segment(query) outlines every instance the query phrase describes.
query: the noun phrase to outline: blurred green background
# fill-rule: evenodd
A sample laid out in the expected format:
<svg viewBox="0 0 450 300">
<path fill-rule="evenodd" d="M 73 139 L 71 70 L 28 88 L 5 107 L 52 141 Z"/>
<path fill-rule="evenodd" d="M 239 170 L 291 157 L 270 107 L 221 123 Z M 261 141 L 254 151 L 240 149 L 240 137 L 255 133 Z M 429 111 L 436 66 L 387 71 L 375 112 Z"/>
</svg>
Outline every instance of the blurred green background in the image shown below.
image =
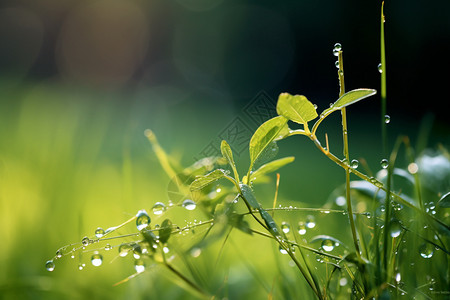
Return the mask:
<svg viewBox="0 0 450 300">
<path fill-rule="evenodd" d="M 96 299 L 165 298 L 170 299 L 189 297 L 160 270 L 147 272 L 126 284 L 113 288 L 112 284 L 134 273 L 132 263 L 120 261 L 80 271 L 68 256 L 58 261 L 54 273 L 46 272 L 44 264 L 58 248 L 92 234 L 95 228 L 118 225 L 143 208 L 148 209 L 157 201 L 167 202 L 168 177 L 164 173 L 143 133 L 146 128 L 152 129 L 165 149 L 187 166 L 207 152 L 211 155 L 224 135 L 232 139 L 231 130 L 246 131 L 234 143 L 237 163 L 244 171 L 248 158 L 243 146 L 259 122 L 271 116 L 278 94 L 284 92 L 304 94 L 322 110 L 337 98 L 338 85 L 332 47 L 337 41 L 343 44 L 347 89 L 365 87 L 379 89 L 379 39 L 380 1 L 225 1 L 221 0 L 131 1 L 16 0 L 2 2 L 0 9 L 0 193 L 0 299 L 75 299 L 89 297 Z M 399 134 L 408 134 L 415 144 L 421 131 L 425 132 L 428 146 L 449 145 L 450 129 L 446 110 L 448 98 L 445 88 L 450 81 L 450 1 L 436 1 L 426 5 L 419 1 L 387 1 L 385 8 L 386 19 L 389 134 L 391 141 Z M 279 156 L 294 155 L 297 161 L 281 171 L 280 201 L 291 204 L 301 202 L 314 207 L 323 206 L 331 192 L 344 182 L 341 170 L 323 157 L 307 139 L 295 138 L 281 143 Z M 349 107 L 350 153 L 353 158 L 364 158 L 375 171 L 381 158 L 379 97 Z M 277 263 L 269 242 L 252 237 L 269 250 L 243 260 L 265 275 L 257 279 L 235 256 L 246 252 L 240 243 L 249 237 L 237 233 L 235 242 L 224 255 L 224 270 L 228 270 L 230 289 L 249 289 L 239 295 L 243 300 L 250 292 L 272 286 L 273 274 L 269 269 Z M 340 119 L 337 115 L 323 123 L 320 135 L 329 134 L 331 152 L 341 155 Z M 262 203 L 270 203 L 274 190 L 273 182 L 260 192 Z M 199 216 L 174 211 L 181 224 Z M 345 218 L 333 218 L 333 227 L 346 227 Z M 199 257 L 206 265 L 215 255 Z M 320 233 L 331 234 L 332 229 L 325 227 Z M 274 262 L 261 264 L 265 256 Z"/>
</svg>

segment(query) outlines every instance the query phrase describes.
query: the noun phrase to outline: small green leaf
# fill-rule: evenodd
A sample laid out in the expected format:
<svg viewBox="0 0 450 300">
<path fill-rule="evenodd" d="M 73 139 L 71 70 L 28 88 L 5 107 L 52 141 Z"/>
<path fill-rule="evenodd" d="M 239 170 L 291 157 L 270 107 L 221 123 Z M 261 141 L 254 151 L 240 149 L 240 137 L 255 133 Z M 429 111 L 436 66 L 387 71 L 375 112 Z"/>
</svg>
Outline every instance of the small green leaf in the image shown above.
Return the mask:
<svg viewBox="0 0 450 300">
<path fill-rule="evenodd" d="M 251 162 L 250 165 L 250 171 L 256 160 L 271 143 L 278 140 L 283 138 L 289 134 L 289 128 L 287 125 L 287 120 L 284 116 L 279 116 L 271 119 L 262 124 L 256 131 L 251 138 L 249 147 L 250 157 Z"/>
<path fill-rule="evenodd" d="M 166 243 L 170 237 L 170 236 L 172 232 L 172 223 L 169 219 L 165 219 L 162 223 L 159 232 L 159 239 L 162 244 Z"/>
<path fill-rule="evenodd" d="M 341 109 L 350 105 L 366 98 L 375 94 L 376 94 L 376 90 L 372 89 L 356 89 L 346 93 L 343 95 L 334 103 L 329 108 L 322 112 L 321 116 L 326 116 L 333 112 Z"/>
<path fill-rule="evenodd" d="M 227 160 L 233 171 L 236 181 L 240 182 L 239 181 L 239 177 L 236 166 L 234 161 L 232 152 L 231 148 L 228 143 L 224 140 L 222 140 L 221 145 L 221 152 L 223 156 Z"/>
<path fill-rule="evenodd" d="M 241 191 L 243 197 L 252 208 L 259 208 L 260 206 L 255 197 L 253 191 L 250 186 L 242 183 L 240 184 L 239 184 Z"/>
<path fill-rule="evenodd" d="M 294 161 L 295 157 L 287 157 L 272 161 L 260 167 L 250 175 L 251 177 L 251 181 L 255 180 L 256 178 L 275 171 L 284 166 Z"/>
<path fill-rule="evenodd" d="M 447 193 L 441 197 L 437 204 L 438 206 L 446 208 L 450 207 L 450 192 Z"/>
<path fill-rule="evenodd" d="M 306 127 L 308 122 L 314 119 L 318 116 L 316 110 L 314 106 L 305 96 L 301 95 L 292 95 L 288 93 L 281 93 L 278 99 L 277 106 L 277 113 L 282 116 L 283 116 L 292 121 L 297 123 L 302 124 Z"/>
<path fill-rule="evenodd" d="M 226 171 L 222 169 L 216 169 L 208 174 L 201 176 L 198 177 L 191 183 L 190 188 L 191 191 L 201 190 L 202 189 L 208 185 L 222 178 L 227 175 L 227 171 Z"/>
</svg>

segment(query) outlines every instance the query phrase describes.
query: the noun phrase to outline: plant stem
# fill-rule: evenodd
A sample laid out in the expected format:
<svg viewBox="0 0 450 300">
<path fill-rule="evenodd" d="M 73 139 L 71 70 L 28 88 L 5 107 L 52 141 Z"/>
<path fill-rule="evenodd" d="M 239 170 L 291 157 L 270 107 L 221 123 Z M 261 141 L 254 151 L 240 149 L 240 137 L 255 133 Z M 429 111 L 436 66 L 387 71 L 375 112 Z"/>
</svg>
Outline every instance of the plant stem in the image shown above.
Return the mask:
<svg viewBox="0 0 450 300">
<path fill-rule="evenodd" d="M 209 295 L 196 284 L 190 280 L 172 266 L 168 263 L 165 261 L 164 260 L 164 265 L 177 276 L 190 286 L 192 288 L 201 294 L 205 299 L 209 299 L 210 297 L 210 295 Z"/>
<path fill-rule="evenodd" d="M 385 19 L 384 12 L 384 0 L 382 3 L 381 10 L 380 43 L 380 49 L 381 71 L 381 122 L 382 138 L 383 152 L 386 157 L 388 148 L 387 141 L 387 129 L 385 120 L 386 112 L 386 63 L 385 46 L 384 25 Z"/>
<path fill-rule="evenodd" d="M 360 251 L 356 228 L 354 220 L 350 194 L 350 169 L 345 167 L 346 181 L 346 192 L 347 208 L 353 240 L 355 246 L 355 250 L 358 258 L 360 258 Z M 341 109 L 342 120 L 343 140 L 343 149 L 345 160 L 349 162 L 348 137 L 348 133 L 346 113 L 346 109 L 345 107 Z M 339 67 L 338 74 L 340 86 L 340 90 L 339 97 L 343 96 L 345 92 L 345 86 L 343 64 L 343 54 L 340 50 L 338 54 Z M 326 150 L 329 152 L 329 149 Z"/>
</svg>

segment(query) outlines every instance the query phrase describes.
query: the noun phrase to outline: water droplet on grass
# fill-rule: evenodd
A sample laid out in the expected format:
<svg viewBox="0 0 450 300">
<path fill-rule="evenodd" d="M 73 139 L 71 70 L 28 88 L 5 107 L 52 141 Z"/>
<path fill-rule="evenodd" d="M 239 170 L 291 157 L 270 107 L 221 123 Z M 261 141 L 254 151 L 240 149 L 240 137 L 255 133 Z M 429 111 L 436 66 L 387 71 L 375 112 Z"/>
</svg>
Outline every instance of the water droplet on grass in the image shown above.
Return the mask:
<svg viewBox="0 0 450 300">
<path fill-rule="evenodd" d="M 137 217 L 136 222 L 136 226 L 139 231 L 140 231 L 145 228 L 148 227 L 151 221 L 151 220 L 148 214 L 145 210 L 139 210 L 136 216 Z"/>
<path fill-rule="evenodd" d="M 380 162 L 381 167 L 384 169 L 388 168 L 389 164 L 388 160 L 386 159 L 382 159 Z"/>
<path fill-rule="evenodd" d="M 103 259 L 102 255 L 98 253 L 94 253 L 91 258 L 91 261 L 92 265 L 97 267 L 101 265 L 103 261 Z"/>
<path fill-rule="evenodd" d="M 390 123 L 391 118 L 390 117 L 389 115 L 385 115 L 384 117 L 384 121 L 386 124 Z"/>
<path fill-rule="evenodd" d="M 309 215 L 306 218 L 306 227 L 311 229 L 315 227 L 316 226 L 315 219 L 313 216 Z"/>
<path fill-rule="evenodd" d="M 353 159 L 351 162 L 350 166 L 354 169 L 357 169 L 359 165 L 359 161 L 357 159 Z"/>
<path fill-rule="evenodd" d="M 101 238 L 102 237 L 105 235 L 105 231 L 101 228 L 100 227 L 95 230 L 95 235 L 97 238 Z"/>
<path fill-rule="evenodd" d="M 83 238 L 81 242 L 83 246 L 88 246 L 90 244 L 90 240 L 87 236 Z"/>
<path fill-rule="evenodd" d="M 342 51 L 342 45 L 340 43 L 336 43 L 334 46 L 333 50 L 333 54 L 334 56 L 338 56 L 339 55 L 339 51 Z"/>
<path fill-rule="evenodd" d="M 322 249 L 325 251 L 329 252 L 333 250 L 335 246 L 335 245 L 334 241 L 327 239 L 326 239 L 322 241 Z"/>
<path fill-rule="evenodd" d="M 281 254 L 288 254 L 288 253 L 285 249 L 280 246 L 279 245 L 279 250 Z"/>
<path fill-rule="evenodd" d="M 182 205 L 185 209 L 190 210 L 194 210 L 196 208 L 196 204 L 193 200 L 189 199 L 187 199 L 183 201 Z"/>
<path fill-rule="evenodd" d="M 105 246 L 105 250 L 108 251 L 112 249 L 112 246 L 110 244 L 106 244 Z"/>
<path fill-rule="evenodd" d="M 419 252 L 422 257 L 426 259 L 430 258 L 433 256 L 434 252 L 434 247 L 433 245 L 428 243 L 423 243 L 419 248 Z"/>
<path fill-rule="evenodd" d="M 124 257 L 128 255 L 128 251 L 129 252 L 134 248 L 131 245 L 127 244 L 121 244 L 119 247 L 118 252 L 119 250 L 119 256 Z"/>
<path fill-rule="evenodd" d="M 306 223 L 300 222 L 298 224 L 298 233 L 301 235 L 305 235 L 306 233 L 307 228 L 305 224 Z"/>
<path fill-rule="evenodd" d="M 159 215 L 163 214 L 164 210 L 165 212 L 166 207 L 164 203 L 160 202 L 156 202 L 152 208 L 152 210 L 155 215 Z"/>
<path fill-rule="evenodd" d="M 78 266 L 78 268 L 80 271 L 84 269 L 85 265 L 84 263 L 79 263 Z"/>
<path fill-rule="evenodd" d="M 285 222 L 282 222 L 281 226 L 281 230 L 285 233 L 289 233 L 290 231 L 290 227 L 289 223 Z"/>
<path fill-rule="evenodd" d="M 390 227 L 389 233 L 392 238 L 398 237 L 401 233 L 402 229 L 400 222 L 396 220 L 395 220 L 391 222 Z"/>
<path fill-rule="evenodd" d="M 138 259 L 134 261 L 136 262 L 135 263 L 134 266 L 137 273 L 141 273 L 145 271 L 145 264 L 143 260 L 139 259 Z"/>
<path fill-rule="evenodd" d="M 45 265 L 46 269 L 46 270 L 51 272 L 54 271 L 55 267 L 55 265 L 53 261 L 52 260 L 48 260 L 50 261 L 47 261 Z"/>
<path fill-rule="evenodd" d="M 377 67 L 379 73 L 382 73 L 383 72 L 382 68 L 382 64 L 380 62 Z"/>
<path fill-rule="evenodd" d="M 339 69 L 340 67 L 339 61 L 335 61 L 335 67 Z"/>
<path fill-rule="evenodd" d="M 56 253 L 56 258 L 61 258 L 62 256 L 62 251 L 61 250 L 57 250 Z"/>
</svg>

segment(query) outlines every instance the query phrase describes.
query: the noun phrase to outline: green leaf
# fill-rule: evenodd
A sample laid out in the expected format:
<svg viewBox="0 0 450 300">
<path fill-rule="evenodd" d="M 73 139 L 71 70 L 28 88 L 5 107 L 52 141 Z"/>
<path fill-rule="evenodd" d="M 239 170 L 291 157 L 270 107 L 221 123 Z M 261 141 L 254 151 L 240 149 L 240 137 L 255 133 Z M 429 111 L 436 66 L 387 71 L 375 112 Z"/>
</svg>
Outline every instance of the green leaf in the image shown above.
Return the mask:
<svg viewBox="0 0 450 300">
<path fill-rule="evenodd" d="M 450 192 L 447 193 L 441 197 L 437 204 L 438 206 L 446 208 L 450 207 Z"/>
<path fill-rule="evenodd" d="M 376 90 L 372 89 L 357 89 L 350 91 L 341 96 L 340 98 L 327 109 L 323 111 L 322 116 L 326 116 L 333 112 L 341 109 L 350 105 L 366 98 L 375 94 L 376 94 Z"/>
<path fill-rule="evenodd" d="M 162 223 L 159 232 L 159 239 L 162 244 L 166 243 L 170 237 L 170 236 L 172 232 L 172 223 L 169 219 L 165 219 Z"/>
<path fill-rule="evenodd" d="M 260 167 L 250 175 L 251 177 L 251 181 L 255 180 L 256 178 L 275 171 L 284 166 L 294 161 L 295 157 L 286 157 L 279 159 L 275 160 L 263 165 Z"/>
<path fill-rule="evenodd" d="M 227 175 L 227 171 L 226 171 L 222 169 L 216 169 L 208 174 L 201 176 L 198 177 L 191 183 L 190 188 L 191 191 L 201 190 L 202 189 L 208 185 L 222 178 Z"/>
<path fill-rule="evenodd" d="M 271 119 L 262 124 L 256 131 L 253 135 L 250 141 L 249 149 L 250 155 L 250 170 L 251 170 L 255 161 L 272 142 L 279 140 L 283 138 L 289 134 L 289 128 L 287 125 L 287 120 L 284 116 L 279 116 Z"/>
<path fill-rule="evenodd" d="M 230 216 L 230 220 L 229 221 L 231 226 L 235 227 L 245 233 L 252 235 L 253 233 L 247 221 L 244 220 L 244 215 L 234 213 Z"/>
<path fill-rule="evenodd" d="M 227 160 L 233 171 L 236 181 L 239 182 L 239 177 L 236 166 L 234 161 L 232 152 L 231 148 L 228 143 L 224 140 L 222 140 L 221 145 L 221 152 L 223 156 Z"/>
<path fill-rule="evenodd" d="M 281 93 L 278 99 L 277 106 L 277 113 L 282 116 L 283 116 L 292 121 L 297 123 L 302 124 L 306 127 L 308 122 L 316 118 L 318 115 L 314 106 L 305 96 L 301 95 L 292 95 L 288 93 Z"/>
<path fill-rule="evenodd" d="M 260 204 L 257 201 L 254 195 L 253 191 L 250 186 L 242 183 L 240 184 L 239 184 L 241 191 L 243 197 L 252 208 L 260 208 Z"/>
</svg>

